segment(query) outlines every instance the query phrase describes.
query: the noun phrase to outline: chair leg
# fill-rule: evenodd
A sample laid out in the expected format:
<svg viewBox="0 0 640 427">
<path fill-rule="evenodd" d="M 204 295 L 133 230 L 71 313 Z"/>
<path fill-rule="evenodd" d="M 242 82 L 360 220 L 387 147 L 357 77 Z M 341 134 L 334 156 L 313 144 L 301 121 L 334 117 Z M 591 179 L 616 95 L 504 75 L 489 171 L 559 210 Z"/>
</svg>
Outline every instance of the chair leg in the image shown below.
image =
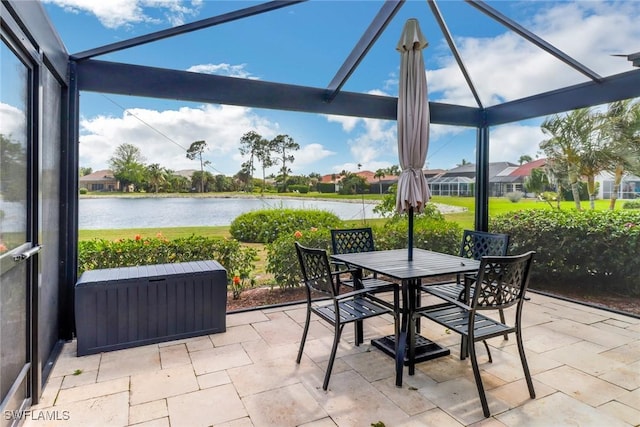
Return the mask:
<svg viewBox="0 0 640 427">
<path fill-rule="evenodd" d="M 501 323 L 505 324 L 506 323 L 505 320 L 504 311 L 501 309 L 500 308 L 499 313 Z M 508 340 L 508 333 L 505 333 L 504 336 L 504 340 Z"/>
<path fill-rule="evenodd" d="M 469 353 L 468 347 L 469 343 L 468 338 L 464 335 L 463 334 L 461 338 L 460 353 L 460 360 L 465 360 Z"/>
<path fill-rule="evenodd" d="M 468 345 L 475 380 L 481 402 L 483 413 L 486 418 L 490 417 L 490 413 L 479 369 L 477 361 L 477 356 L 475 350 L 475 343 L 471 336 L 469 339 L 469 347 Z"/>
<path fill-rule="evenodd" d="M 298 354 L 297 356 L 296 363 L 300 363 L 305 343 L 309 328 L 310 322 L 311 312 L 310 305 L 308 302 L 305 324 L 301 341 Z"/>
<path fill-rule="evenodd" d="M 533 400 L 536 397 L 535 392 L 527 362 L 525 354 L 521 335 L 519 329 L 516 332 L 516 339 L 521 360 L 530 396 Z"/>
<path fill-rule="evenodd" d="M 489 363 L 492 363 L 492 358 L 488 344 L 486 340 L 483 340 L 483 343 L 486 349 L 488 355 L 489 361 Z"/>
<path fill-rule="evenodd" d="M 323 390 L 327 390 L 332 370 L 340 338 L 344 325 L 340 325 L 340 324 L 336 322 L 334 330 L 334 340 L 331 353 L 325 375 L 323 386 Z"/>
</svg>

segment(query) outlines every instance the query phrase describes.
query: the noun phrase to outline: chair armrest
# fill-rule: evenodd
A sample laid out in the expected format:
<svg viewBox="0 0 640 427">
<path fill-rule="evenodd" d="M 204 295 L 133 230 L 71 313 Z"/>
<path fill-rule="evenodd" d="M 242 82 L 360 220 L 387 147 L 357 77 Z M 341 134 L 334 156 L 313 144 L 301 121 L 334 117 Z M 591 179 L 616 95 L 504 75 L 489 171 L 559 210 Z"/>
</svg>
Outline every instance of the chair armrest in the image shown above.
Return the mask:
<svg viewBox="0 0 640 427">
<path fill-rule="evenodd" d="M 344 269 L 345 271 L 349 269 L 348 265 L 344 262 L 341 261 L 329 260 L 330 264 L 336 268 L 341 269 L 341 270 Z"/>
<path fill-rule="evenodd" d="M 436 289 L 425 289 L 425 292 L 429 293 L 439 298 L 466 310 L 471 310 L 471 307 L 463 301 L 458 300 L 458 298 L 453 298 L 447 294 L 440 292 Z M 427 305 L 417 308 L 416 311 L 417 313 L 423 311 L 433 308 L 434 306 Z"/>
<path fill-rule="evenodd" d="M 350 269 L 339 270 L 333 271 L 331 273 L 333 277 L 339 276 L 339 275 L 348 273 L 353 275 L 357 270 L 355 269 L 350 268 Z"/>
<path fill-rule="evenodd" d="M 400 286 L 398 283 L 389 282 L 389 285 L 380 286 L 376 286 L 374 289 L 370 288 L 361 288 L 347 293 L 341 294 L 335 298 L 339 300 L 363 294 L 366 294 L 375 299 L 377 298 L 373 296 L 374 293 L 378 293 L 386 291 L 394 291 L 399 290 Z"/>
<path fill-rule="evenodd" d="M 369 289 L 361 288 L 363 289 L 359 289 L 336 296 L 335 300 L 341 300 L 351 298 L 357 296 L 366 294 L 370 294 L 370 290 Z"/>
</svg>

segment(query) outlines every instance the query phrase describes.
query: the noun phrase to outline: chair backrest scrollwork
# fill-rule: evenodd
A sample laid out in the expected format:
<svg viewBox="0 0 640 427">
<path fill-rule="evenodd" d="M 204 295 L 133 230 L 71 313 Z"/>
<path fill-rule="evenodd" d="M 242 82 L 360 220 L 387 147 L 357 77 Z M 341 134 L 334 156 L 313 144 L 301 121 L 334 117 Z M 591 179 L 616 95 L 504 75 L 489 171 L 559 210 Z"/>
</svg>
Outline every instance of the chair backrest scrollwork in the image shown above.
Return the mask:
<svg viewBox="0 0 640 427">
<path fill-rule="evenodd" d="M 472 304 L 473 310 L 495 310 L 507 308 L 517 303 L 520 305 L 528 286 L 530 269 L 535 252 L 531 251 L 524 254 L 515 256 L 505 256 L 483 257 L 479 268 L 479 273 L 476 281 Z"/>
<path fill-rule="evenodd" d="M 338 294 L 333 278 L 326 251 L 322 249 L 308 248 L 301 245 L 297 242 L 295 242 L 296 249 L 305 285 L 309 288 L 334 297 Z"/>
<path fill-rule="evenodd" d="M 467 258 L 479 260 L 484 256 L 503 256 L 507 254 L 509 243 L 509 235 L 505 234 L 492 233 L 469 230 L 464 230 L 462 243 L 460 252 L 460 256 Z"/>
<path fill-rule="evenodd" d="M 334 254 L 343 254 L 375 251 L 372 228 L 357 228 L 355 229 L 335 229 L 331 230 L 332 248 Z"/>
</svg>

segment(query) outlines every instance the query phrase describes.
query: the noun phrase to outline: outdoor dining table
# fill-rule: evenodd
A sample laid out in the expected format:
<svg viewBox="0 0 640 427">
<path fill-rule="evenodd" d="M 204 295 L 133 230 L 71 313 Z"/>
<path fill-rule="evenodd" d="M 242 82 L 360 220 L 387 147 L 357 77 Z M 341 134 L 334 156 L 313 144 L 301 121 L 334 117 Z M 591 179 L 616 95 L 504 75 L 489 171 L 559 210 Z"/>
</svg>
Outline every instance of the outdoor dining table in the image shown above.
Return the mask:
<svg viewBox="0 0 640 427">
<path fill-rule="evenodd" d="M 414 249 L 412 261 L 408 260 L 407 249 L 391 250 L 340 254 L 330 255 L 333 260 L 342 262 L 356 269 L 356 286 L 363 270 L 369 271 L 400 281 L 402 298 L 401 311 L 400 335 L 397 355 L 395 351 L 395 339 L 393 335 L 372 340 L 372 344 L 386 353 L 395 358 L 397 375 L 396 386 L 402 386 L 402 372 L 404 364 L 409 364 L 407 352 L 409 333 L 416 333 L 411 320 L 416 304 L 418 290 L 422 279 L 476 272 L 481 262 L 472 259 L 421 249 Z M 416 363 L 447 355 L 451 352 L 447 349 L 418 334 L 416 338 Z M 356 331 L 356 339 L 358 343 L 362 342 L 362 329 Z M 414 371 L 410 368 L 409 375 L 413 375 Z"/>
</svg>

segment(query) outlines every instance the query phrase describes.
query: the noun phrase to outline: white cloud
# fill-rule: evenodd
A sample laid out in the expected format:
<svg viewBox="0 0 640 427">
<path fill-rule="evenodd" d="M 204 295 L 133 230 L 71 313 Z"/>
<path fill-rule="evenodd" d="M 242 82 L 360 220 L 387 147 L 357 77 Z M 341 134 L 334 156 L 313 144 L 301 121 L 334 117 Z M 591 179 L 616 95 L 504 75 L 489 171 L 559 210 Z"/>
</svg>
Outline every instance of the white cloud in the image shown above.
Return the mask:
<svg viewBox="0 0 640 427">
<path fill-rule="evenodd" d="M 25 111 L 8 104 L 0 102 L 0 134 L 14 142 L 25 143 L 26 129 L 26 122 Z"/>
<path fill-rule="evenodd" d="M 175 26 L 184 24 L 188 18 L 196 16 L 202 4 L 202 0 L 194 0 L 188 1 L 178 0 L 80 0 L 42 0 L 46 3 L 52 3 L 71 13 L 87 13 L 95 15 L 102 25 L 111 29 L 128 26 L 139 23 L 153 23 L 158 24 L 165 21 Z M 149 12 L 162 13 L 161 17 L 149 15 Z M 154 8 L 158 10 L 152 11 L 146 8 Z"/>
<path fill-rule="evenodd" d="M 631 70 L 630 63 L 623 58 L 611 57 L 615 53 L 632 53 L 637 51 L 640 28 L 637 23 L 640 12 L 640 2 L 584 2 L 553 2 L 553 7 L 538 13 L 529 21 L 522 24 L 543 39 L 592 70 L 604 76 Z M 456 38 L 456 43 L 473 82 L 484 105 L 492 105 L 504 100 L 512 100 L 586 81 L 587 77 L 512 32 L 506 32 L 493 38 L 478 38 L 462 37 Z M 428 83 L 431 91 L 440 93 L 437 101 L 467 105 L 475 105 L 471 92 L 452 56 L 438 58 L 440 68 L 428 70 Z"/>
<path fill-rule="evenodd" d="M 323 159 L 336 154 L 335 152 L 327 149 L 321 144 L 314 143 L 301 146 L 299 150 L 294 153 L 295 161 L 290 167 L 294 173 L 303 173 L 308 169 L 313 169 L 313 165 Z M 321 173 L 323 171 L 315 171 Z"/>
<path fill-rule="evenodd" d="M 545 138 L 539 126 L 530 126 L 514 124 L 510 124 L 492 128 L 490 136 L 490 157 L 492 162 L 501 161 L 509 161 L 514 163 L 518 163 L 518 159 L 523 155 L 528 155 L 534 158 L 540 157 L 539 152 L 539 143 Z"/>
<path fill-rule="evenodd" d="M 278 126 L 253 113 L 251 109 L 242 107 L 205 105 L 199 108 L 184 107 L 177 110 L 158 111 L 154 110 L 131 108 L 121 117 L 98 116 L 89 119 L 83 118 L 80 124 L 80 166 L 91 167 L 95 170 L 108 168 L 108 162 L 117 146 L 123 143 L 129 143 L 139 147 L 148 164 L 157 163 L 165 167 L 175 170 L 196 168 L 197 162 L 187 159 L 185 154 L 192 141 L 205 140 L 209 146 L 204 158 L 212 162 L 213 173 L 235 174 L 239 169 L 240 163 L 232 159 L 237 153 L 241 136 L 251 129 L 269 138 L 278 134 Z"/>
<path fill-rule="evenodd" d="M 347 142 L 351 156 L 353 160 L 334 165 L 331 170 L 334 172 L 340 172 L 344 170 L 355 172 L 358 170 L 358 164 L 360 164 L 360 170 L 370 170 L 374 171 L 380 168 L 387 167 L 393 165 L 389 161 L 381 160 L 383 158 L 388 158 L 390 153 L 397 153 L 397 137 L 396 122 L 386 120 L 363 118 L 355 118 L 336 116 L 327 116 L 327 120 L 341 123 L 345 132 L 355 132 L 354 137 L 348 139 Z"/>
<path fill-rule="evenodd" d="M 258 79 L 245 69 L 246 64 L 233 65 L 225 63 L 220 64 L 200 64 L 189 67 L 186 71 L 208 74 L 215 74 L 228 76 L 241 78 Z"/>
<path fill-rule="evenodd" d="M 363 120 L 362 118 L 350 116 L 326 115 L 325 116 L 329 122 L 335 122 L 340 124 L 345 132 L 351 132 L 356 126 L 359 122 Z"/>
</svg>

